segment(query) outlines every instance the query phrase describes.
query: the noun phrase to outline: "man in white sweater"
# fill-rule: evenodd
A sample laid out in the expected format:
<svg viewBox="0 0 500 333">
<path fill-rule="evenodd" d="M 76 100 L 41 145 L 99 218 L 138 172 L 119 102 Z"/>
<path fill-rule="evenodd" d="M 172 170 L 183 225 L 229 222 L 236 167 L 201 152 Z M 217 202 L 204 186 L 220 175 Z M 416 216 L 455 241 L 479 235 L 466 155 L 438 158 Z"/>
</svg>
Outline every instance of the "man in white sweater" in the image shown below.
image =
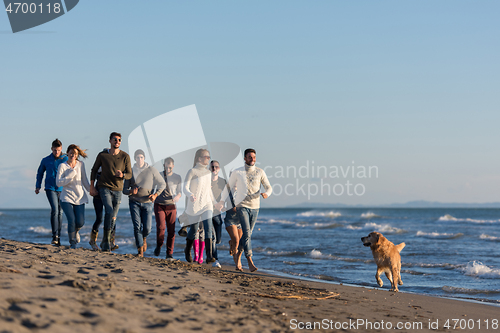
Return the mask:
<svg viewBox="0 0 500 333">
<path fill-rule="evenodd" d="M 252 258 L 251 235 L 255 225 L 259 211 L 260 205 L 260 196 L 266 199 L 271 195 L 272 189 L 264 170 L 255 166 L 256 158 L 256 151 L 250 148 L 245 150 L 244 154 L 245 166 L 237 169 L 233 171 L 228 182 L 229 188 L 237 188 L 236 194 L 234 199 L 243 234 L 238 246 L 238 250 L 233 256 L 237 269 L 242 271 L 241 261 L 241 257 L 244 250 L 247 259 L 249 268 L 251 272 L 258 270 L 253 262 Z M 227 188 L 222 195 L 221 200 L 217 205 L 219 210 L 222 208 L 226 199 L 229 194 Z M 266 189 L 264 193 L 259 192 L 262 186 Z"/>
</svg>

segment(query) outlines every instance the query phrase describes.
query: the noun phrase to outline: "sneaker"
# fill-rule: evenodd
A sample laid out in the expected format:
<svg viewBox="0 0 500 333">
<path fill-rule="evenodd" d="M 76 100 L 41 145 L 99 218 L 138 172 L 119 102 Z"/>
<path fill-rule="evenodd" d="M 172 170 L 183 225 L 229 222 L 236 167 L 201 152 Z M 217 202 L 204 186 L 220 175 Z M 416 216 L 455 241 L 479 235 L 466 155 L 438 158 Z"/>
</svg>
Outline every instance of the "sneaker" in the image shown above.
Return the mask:
<svg viewBox="0 0 500 333">
<path fill-rule="evenodd" d="M 156 246 L 155 251 L 154 249 L 154 254 L 155 256 L 159 256 L 161 251 L 161 246 Z M 168 256 L 167 254 L 167 258 L 168 260 Z"/>
<path fill-rule="evenodd" d="M 58 237 L 56 236 L 55 235 L 52 239 L 51 244 L 54 245 L 58 245 Z"/>
<path fill-rule="evenodd" d="M 222 267 L 220 263 L 219 263 L 217 259 L 213 264 L 212 267 L 221 268 Z"/>
<path fill-rule="evenodd" d="M 167 253 L 166 260 L 169 261 L 174 261 L 175 260 L 172 255 L 168 255 Z"/>
<path fill-rule="evenodd" d="M 77 248 L 76 244 L 71 244 L 70 247 L 70 249 L 76 249 Z"/>
</svg>

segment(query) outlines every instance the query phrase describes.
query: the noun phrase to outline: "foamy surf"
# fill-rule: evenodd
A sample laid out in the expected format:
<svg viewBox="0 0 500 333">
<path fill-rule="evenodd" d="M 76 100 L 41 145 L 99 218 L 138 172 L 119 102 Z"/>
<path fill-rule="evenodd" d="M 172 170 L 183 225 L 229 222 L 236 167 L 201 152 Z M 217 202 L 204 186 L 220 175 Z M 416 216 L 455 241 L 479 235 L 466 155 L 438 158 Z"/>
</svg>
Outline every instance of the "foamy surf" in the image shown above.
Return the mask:
<svg viewBox="0 0 500 333">
<path fill-rule="evenodd" d="M 483 294 L 500 294 L 500 290 L 485 290 L 473 289 L 457 287 L 448 286 L 444 286 L 443 285 L 442 290 L 448 293 L 455 294 L 459 293 L 462 294 L 474 295 Z"/>
<path fill-rule="evenodd" d="M 461 222 L 480 223 L 496 223 L 500 222 L 500 220 L 484 220 L 480 219 L 464 218 L 457 218 L 452 216 L 448 214 L 447 214 L 437 219 L 440 221 L 456 221 Z"/>
<path fill-rule="evenodd" d="M 479 238 L 481 239 L 493 241 L 500 241 L 500 237 L 492 236 L 485 234 L 481 234 Z"/>
<path fill-rule="evenodd" d="M 458 220 L 454 217 L 448 214 L 447 214 L 443 216 L 438 219 L 440 221 L 456 221 Z"/>
<path fill-rule="evenodd" d="M 331 211 L 327 212 L 315 211 L 307 211 L 309 212 L 298 213 L 297 216 L 308 217 L 325 217 L 334 218 L 342 216 L 342 214 L 338 212 Z"/>
<path fill-rule="evenodd" d="M 404 231 L 405 230 L 398 228 L 390 226 L 392 225 L 386 224 L 379 224 L 371 222 L 370 223 L 366 223 L 363 228 L 363 229 L 374 230 L 381 233 L 385 233 L 394 234 L 403 233 Z"/>
<path fill-rule="evenodd" d="M 51 230 L 41 226 L 37 226 L 35 227 L 29 227 L 28 230 L 36 233 L 45 234 L 51 234 L 52 232 Z"/>
<path fill-rule="evenodd" d="M 418 231 L 416 234 L 416 236 L 423 237 L 441 239 L 453 239 L 461 237 L 465 234 L 462 233 L 457 233 L 455 234 L 451 233 L 447 233 L 429 232 Z"/>
<path fill-rule="evenodd" d="M 496 279 L 500 278 L 500 269 L 491 268 L 483 264 L 482 262 L 478 261 L 472 261 L 467 264 L 467 266 L 463 269 L 465 275 L 483 278 L 491 278 Z"/>
<path fill-rule="evenodd" d="M 368 213 L 363 213 L 361 214 L 361 218 L 368 219 L 372 218 L 376 218 L 380 217 L 380 216 L 372 212 L 366 212 Z"/>
</svg>

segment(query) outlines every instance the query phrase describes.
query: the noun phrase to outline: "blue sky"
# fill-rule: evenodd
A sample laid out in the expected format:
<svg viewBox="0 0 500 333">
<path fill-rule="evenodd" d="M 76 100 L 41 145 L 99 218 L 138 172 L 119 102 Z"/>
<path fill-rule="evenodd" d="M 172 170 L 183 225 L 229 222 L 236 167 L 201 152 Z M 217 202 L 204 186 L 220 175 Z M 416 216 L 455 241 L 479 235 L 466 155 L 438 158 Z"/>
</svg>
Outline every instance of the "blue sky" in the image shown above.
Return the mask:
<svg viewBox="0 0 500 333">
<path fill-rule="evenodd" d="M 246 2 L 224 1 L 150 1 L 124 0 L 119 2 L 103 1 L 81 1 L 72 11 L 53 21 L 24 32 L 12 34 L 6 13 L 0 16 L 0 37 L 2 68 L 0 79 L 1 114 L 0 207 L 47 207 L 46 197 L 34 195 L 35 172 L 41 158 L 49 154 L 51 141 L 58 136 L 65 146 L 74 143 L 88 149 L 89 157 L 85 162 L 89 171 L 97 153 L 107 145 L 110 131 L 120 131 L 125 137 L 138 125 L 156 116 L 195 103 L 208 141 L 232 141 L 243 148 L 255 147 L 261 167 L 303 166 L 309 163 L 326 166 L 378 166 L 378 179 L 325 179 L 329 184 L 362 183 L 366 191 L 362 196 L 313 195 L 310 201 L 373 205 L 414 200 L 433 200 L 445 202 L 499 202 L 500 175 L 498 148 L 500 65 L 498 61 L 500 25 L 498 18 L 500 3 L 493 1 L 260 1 Z M 278 195 L 266 200 L 267 206 L 283 206 L 308 200 L 300 195 Z M 297 178 L 274 178 L 272 184 L 296 184 Z M 299 178 L 299 185 L 319 184 L 319 179 Z M 183 138 L 170 138 L 165 132 L 166 143 Z"/>
</svg>

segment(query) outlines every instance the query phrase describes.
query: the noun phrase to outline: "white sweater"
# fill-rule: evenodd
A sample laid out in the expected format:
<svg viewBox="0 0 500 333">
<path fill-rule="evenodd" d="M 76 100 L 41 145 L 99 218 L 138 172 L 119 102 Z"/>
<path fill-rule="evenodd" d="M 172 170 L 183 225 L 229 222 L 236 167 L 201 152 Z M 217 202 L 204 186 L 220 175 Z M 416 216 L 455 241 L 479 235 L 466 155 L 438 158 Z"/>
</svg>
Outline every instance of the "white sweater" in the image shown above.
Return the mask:
<svg viewBox="0 0 500 333">
<path fill-rule="evenodd" d="M 267 195 L 270 196 L 272 192 L 272 188 L 266 175 L 263 169 L 254 166 L 250 166 L 245 163 L 245 166 L 234 170 L 232 173 L 228 183 L 230 188 L 234 188 L 236 186 L 237 190 L 234 199 L 234 201 L 237 207 L 243 207 L 251 209 L 256 209 L 260 208 L 260 191 L 261 185 L 263 186 Z M 228 196 L 227 188 L 222 195 L 221 201 L 225 201 Z"/>
<path fill-rule="evenodd" d="M 86 175 L 84 163 L 80 161 L 77 161 L 75 167 L 71 168 L 67 162 L 63 163 L 59 165 L 56 180 L 56 184 L 63 187 L 60 197 L 60 202 L 67 202 L 75 205 L 79 205 L 88 203 L 88 198 L 84 190 L 90 191 L 90 185 Z"/>
<path fill-rule="evenodd" d="M 187 206 L 185 210 L 188 215 L 194 216 L 199 215 L 207 211 L 213 211 L 213 206 L 216 202 L 211 189 L 211 172 L 203 165 L 197 162 L 196 166 L 188 171 L 185 178 L 184 188 L 184 192 L 187 197 Z M 190 198 L 193 194 L 196 199 L 193 203 Z"/>
</svg>

